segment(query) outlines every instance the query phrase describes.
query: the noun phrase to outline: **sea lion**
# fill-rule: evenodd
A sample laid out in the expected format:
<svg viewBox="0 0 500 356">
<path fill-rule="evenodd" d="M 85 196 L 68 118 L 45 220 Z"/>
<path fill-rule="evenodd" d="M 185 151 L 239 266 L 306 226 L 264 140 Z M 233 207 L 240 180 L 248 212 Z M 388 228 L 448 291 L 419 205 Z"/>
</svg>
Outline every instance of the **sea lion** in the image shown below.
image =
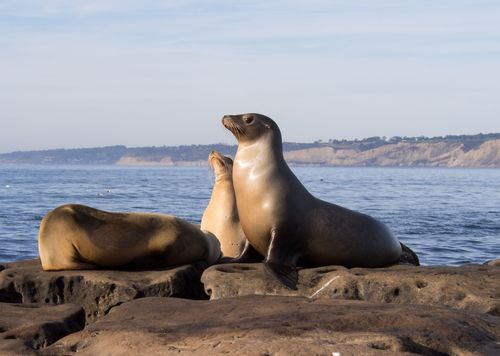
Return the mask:
<svg viewBox="0 0 500 356">
<path fill-rule="evenodd" d="M 170 215 L 143 213 L 121 213 L 107 212 L 82 205 L 71 204 L 58 207 L 47 214 L 41 221 L 38 238 L 39 253 L 43 269 L 48 270 L 111 268 L 134 266 L 151 268 L 187 264 L 202 261 L 212 265 L 220 256 L 220 244 L 214 235 L 208 232 L 204 232 L 191 223 Z"/>
<path fill-rule="evenodd" d="M 212 233 L 217 237 L 220 242 L 223 256 L 230 257 L 237 257 L 242 253 L 246 239 L 240 224 L 236 205 L 236 201 L 232 179 L 232 174 L 233 162 L 231 158 L 223 156 L 217 151 L 212 151 L 209 155 L 208 159 L 211 166 L 214 169 L 215 179 L 210 201 L 202 216 L 201 229 Z"/>
<path fill-rule="evenodd" d="M 402 253 L 401 245 L 385 225 L 372 217 L 319 199 L 310 194 L 293 173 L 283 158 L 281 131 L 278 126 L 272 119 L 260 114 L 225 115 L 221 123 L 234 134 L 238 142 L 238 147 L 233 166 L 233 181 L 240 222 L 247 239 L 245 250 L 234 262 L 246 262 L 255 261 L 265 255 L 264 266 L 268 272 L 288 287 L 295 290 L 298 279 L 297 265 L 307 266 L 340 265 L 348 267 L 382 267 L 397 263 Z"/>
</svg>

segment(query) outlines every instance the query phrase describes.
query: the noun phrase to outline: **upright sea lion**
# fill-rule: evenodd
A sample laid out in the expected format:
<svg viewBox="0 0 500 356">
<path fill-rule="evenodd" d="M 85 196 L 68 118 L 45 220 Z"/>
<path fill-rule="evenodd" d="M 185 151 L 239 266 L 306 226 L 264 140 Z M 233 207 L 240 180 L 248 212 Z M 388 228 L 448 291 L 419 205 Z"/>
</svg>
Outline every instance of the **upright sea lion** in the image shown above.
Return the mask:
<svg viewBox="0 0 500 356">
<path fill-rule="evenodd" d="M 401 245 L 386 226 L 370 216 L 336 205 L 321 200 L 311 195 L 292 172 L 283 157 L 281 132 L 276 123 L 268 117 L 258 114 L 225 115 L 222 121 L 224 126 L 232 132 L 238 141 L 238 147 L 234 162 L 233 179 L 240 222 L 247 239 L 245 250 L 235 262 L 247 262 L 255 260 L 256 252 L 265 257 L 264 264 L 267 271 L 287 286 L 294 289 L 298 280 L 297 265 L 309 266 L 338 265 L 349 267 L 383 267 L 397 262 L 402 254 Z"/>
<path fill-rule="evenodd" d="M 215 180 L 210 201 L 204 212 L 201 223 L 201 229 L 212 233 L 220 240 L 223 256 L 230 257 L 237 257 L 242 253 L 246 239 L 240 224 L 237 209 L 232 177 L 233 162 L 231 158 L 223 156 L 217 151 L 212 151 L 209 155 L 209 162 L 215 173 Z"/>
<path fill-rule="evenodd" d="M 42 220 L 39 231 L 38 239 L 39 253 L 43 269 L 48 270 L 111 268 L 133 265 L 151 267 L 160 267 L 187 264 L 203 260 L 212 265 L 220 256 L 220 244 L 214 235 L 208 232 L 204 232 L 194 225 L 188 222 L 170 215 L 142 213 L 118 213 L 108 212 L 81 205 L 72 204 L 58 207 L 47 214 Z"/>
</svg>

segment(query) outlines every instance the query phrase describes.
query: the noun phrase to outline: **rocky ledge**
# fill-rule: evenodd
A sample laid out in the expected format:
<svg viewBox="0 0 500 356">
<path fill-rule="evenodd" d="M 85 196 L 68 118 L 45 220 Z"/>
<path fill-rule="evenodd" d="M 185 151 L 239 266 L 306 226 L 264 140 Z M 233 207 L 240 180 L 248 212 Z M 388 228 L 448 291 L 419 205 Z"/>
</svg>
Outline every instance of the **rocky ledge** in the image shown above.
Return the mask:
<svg viewBox="0 0 500 356">
<path fill-rule="evenodd" d="M 396 266 L 375 269 L 357 268 L 348 269 L 341 266 L 331 266 L 299 270 L 299 282 L 297 291 L 288 289 L 277 282 L 264 271 L 262 264 L 238 264 L 216 265 L 209 268 L 203 273 L 202 278 L 206 293 L 213 299 L 250 295 L 275 295 L 302 296 L 310 298 L 356 300 L 379 303 L 415 304 L 445 306 L 498 316 L 500 316 L 500 268 L 491 261 L 490 265 L 466 265 L 461 267 L 429 266 L 431 267 Z"/>
<path fill-rule="evenodd" d="M 105 353 L 114 355 L 125 354 L 135 355 L 140 354 L 163 355 L 180 353 L 206 355 L 222 354 L 245 355 L 332 355 L 333 351 L 345 355 L 370 355 L 411 353 L 431 355 L 456 354 L 500 354 L 500 345 L 494 341 L 500 339 L 500 322 L 498 318 L 482 314 L 468 313 L 444 307 L 425 307 L 320 299 L 312 300 L 301 297 L 261 296 L 247 296 L 213 301 L 196 301 L 172 298 L 146 298 L 130 302 L 112 309 L 109 314 L 84 330 L 66 337 L 45 350 L 47 355 L 66 355 L 77 352 L 93 355 Z"/>
<path fill-rule="evenodd" d="M 0 303 L 0 355 L 28 355 L 35 354 L 35 350 L 40 349 L 49 345 L 61 338 L 69 334 L 82 330 L 85 324 L 85 316 L 82 308 L 73 304 L 55 305 L 23 304 L 9 303 Z"/>
<path fill-rule="evenodd" d="M 402 354 L 447 355 L 500 355 L 500 267 L 498 261 L 483 265 L 468 265 L 460 267 L 427 267 L 397 266 L 379 269 L 346 268 L 334 266 L 300 270 L 298 291 L 286 289 L 265 273 L 261 264 L 230 264 L 213 266 L 202 272 L 204 266 L 184 266 L 170 269 L 149 271 L 107 271 L 103 270 L 47 272 L 42 271 L 38 260 L 0 264 L 0 354 L 42 354 L 46 355 L 99 354 L 133 355 L 145 352 L 162 355 L 183 353 L 188 354 L 295 355 L 304 354 L 331 355 L 335 352 L 345 355 L 397 355 Z"/>
<path fill-rule="evenodd" d="M 3 264 L 3 269 L 0 273 L 0 302 L 17 303 L 35 303 L 56 304 L 71 303 L 84 307 L 86 322 L 90 323 L 107 313 L 112 307 L 137 298 L 154 296 L 159 297 L 178 297 L 183 298 L 206 299 L 200 279 L 204 267 L 188 265 L 175 268 L 141 271 L 90 270 L 43 272 L 39 259 Z"/>
</svg>

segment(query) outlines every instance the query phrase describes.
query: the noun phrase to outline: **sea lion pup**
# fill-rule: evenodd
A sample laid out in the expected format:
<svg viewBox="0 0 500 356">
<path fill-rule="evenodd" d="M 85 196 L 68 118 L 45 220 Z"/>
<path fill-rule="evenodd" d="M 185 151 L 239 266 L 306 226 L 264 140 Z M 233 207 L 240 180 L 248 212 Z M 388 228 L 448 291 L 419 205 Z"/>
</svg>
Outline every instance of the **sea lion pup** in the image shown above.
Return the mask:
<svg viewBox="0 0 500 356">
<path fill-rule="evenodd" d="M 223 156 L 217 151 L 212 151 L 209 155 L 208 159 L 211 166 L 214 170 L 215 180 L 210 201 L 204 212 L 201 223 L 201 229 L 213 233 L 218 239 L 221 245 L 223 256 L 230 257 L 237 257 L 242 253 L 246 239 L 240 224 L 237 209 L 232 177 L 233 162 L 231 158 Z"/>
<path fill-rule="evenodd" d="M 143 213 L 116 213 L 103 211 L 82 205 L 71 204 L 58 207 L 47 214 L 42 220 L 39 231 L 38 240 L 39 253 L 43 269 L 48 270 L 88 269 L 125 267 L 129 265 L 150 268 L 188 264 L 199 261 L 205 261 L 212 265 L 220 256 L 220 244 L 213 234 L 202 231 L 191 223 L 170 215 Z"/>
<path fill-rule="evenodd" d="M 240 222 L 247 239 L 245 249 L 241 256 L 232 262 L 248 262 L 256 260 L 257 253 L 265 257 L 264 264 L 267 271 L 291 289 L 295 289 L 298 280 L 297 265 L 308 266 L 341 265 L 348 267 L 384 267 L 397 262 L 402 254 L 401 245 L 386 226 L 370 216 L 336 205 L 321 200 L 312 196 L 291 171 L 283 157 L 281 133 L 276 123 L 268 117 L 258 114 L 225 115 L 222 121 L 224 126 L 234 134 L 238 141 L 238 149 L 234 160 L 233 179 Z"/>
</svg>

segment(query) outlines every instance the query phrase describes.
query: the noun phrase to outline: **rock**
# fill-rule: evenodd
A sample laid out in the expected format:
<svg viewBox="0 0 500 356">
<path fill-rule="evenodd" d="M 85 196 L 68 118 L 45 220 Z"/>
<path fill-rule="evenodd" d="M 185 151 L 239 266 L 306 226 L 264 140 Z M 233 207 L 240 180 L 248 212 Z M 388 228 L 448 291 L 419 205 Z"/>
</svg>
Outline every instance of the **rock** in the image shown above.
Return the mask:
<svg viewBox="0 0 500 356">
<path fill-rule="evenodd" d="M 359 300 L 378 303 L 442 305 L 460 309 L 500 316 L 500 268 L 481 265 L 467 265 L 460 267 L 429 267 L 393 266 L 388 268 L 370 269 L 357 268 L 349 269 L 339 266 L 331 266 L 299 270 L 299 282 L 297 291 L 288 289 L 275 280 L 264 271 L 262 264 L 228 264 L 212 266 L 203 273 L 202 280 L 206 292 L 212 300 L 237 296 L 258 295 L 304 296 L 309 298 Z"/>
<path fill-rule="evenodd" d="M 46 272 L 42 270 L 39 260 L 25 261 L 5 264 L 5 269 L 0 272 L 0 302 L 21 303 L 52 303 L 56 304 L 71 303 L 83 306 L 88 323 L 107 313 L 111 307 L 141 297 L 155 296 L 160 297 L 206 298 L 200 279 L 201 269 L 192 265 L 188 265 L 175 268 L 144 271 L 79 270 Z"/>
<path fill-rule="evenodd" d="M 368 303 L 364 302 L 326 299 L 309 299 L 301 297 L 263 296 L 247 296 L 210 301 L 198 301 L 173 298 L 145 298 L 126 303 L 112 309 L 110 313 L 84 330 L 61 339 L 42 353 L 49 355 L 70 355 L 74 353 L 119 355 L 158 354 L 165 355 L 183 353 L 187 354 L 290 355 L 332 355 L 335 351 L 343 355 L 399 355 L 404 352 L 431 355 L 456 354 L 465 355 L 500 355 L 500 318 L 443 307 Z"/>
<path fill-rule="evenodd" d="M 488 261 L 484 263 L 485 265 L 492 266 L 500 267 L 500 259 L 494 259 L 489 261 Z"/>
<path fill-rule="evenodd" d="M 58 305 L 18 304 L 0 303 L 0 354 L 5 355 L 26 355 L 35 354 L 34 350 L 45 347 L 65 336 L 83 329 L 85 324 L 85 317 L 84 310 L 80 307 L 72 304 Z"/>
</svg>

